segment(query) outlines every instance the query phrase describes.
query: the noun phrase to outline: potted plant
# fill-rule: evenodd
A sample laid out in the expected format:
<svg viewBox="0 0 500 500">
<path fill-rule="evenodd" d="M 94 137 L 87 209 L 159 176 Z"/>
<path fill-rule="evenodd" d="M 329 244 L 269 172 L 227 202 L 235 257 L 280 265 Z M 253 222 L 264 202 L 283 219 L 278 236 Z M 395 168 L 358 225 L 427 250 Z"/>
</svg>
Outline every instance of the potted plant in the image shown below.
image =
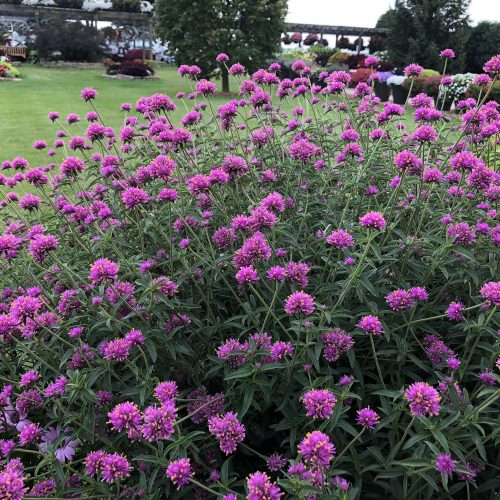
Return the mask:
<svg viewBox="0 0 500 500">
<path fill-rule="evenodd" d="M 409 91 L 401 86 L 405 80 L 404 76 L 397 75 L 393 75 L 388 78 L 386 83 L 392 88 L 393 99 L 394 103 L 399 104 L 405 104 L 408 96 Z"/>
<path fill-rule="evenodd" d="M 376 72 L 374 75 L 374 91 L 376 96 L 380 98 L 382 102 L 388 101 L 391 94 L 391 87 L 387 84 L 387 80 L 393 75 L 393 71 L 385 71 L 381 72 Z M 371 83 L 371 79 L 369 79 L 367 83 Z"/>
</svg>

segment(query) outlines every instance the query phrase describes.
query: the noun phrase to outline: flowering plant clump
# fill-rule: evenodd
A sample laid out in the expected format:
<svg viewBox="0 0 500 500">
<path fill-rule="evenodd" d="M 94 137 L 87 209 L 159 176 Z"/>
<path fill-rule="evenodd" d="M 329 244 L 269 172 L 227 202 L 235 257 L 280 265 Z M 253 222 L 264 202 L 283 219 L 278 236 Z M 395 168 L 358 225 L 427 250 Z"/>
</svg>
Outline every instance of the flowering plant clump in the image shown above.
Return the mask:
<svg viewBox="0 0 500 500">
<path fill-rule="evenodd" d="M 499 105 L 487 93 L 463 105 L 457 118 L 446 117 L 424 93 L 408 99 L 407 107 L 379 101 L 368 84 L 359 82 L 351 99 L 345 91 L 352 77 L 343 71 L 323 72 L 323 86 L 310 83 L 308 66 L 301 60 L 293 64 L 300 77 L 279 80 L 276 64 L 247 77 L 245 68 L 222 53 L 219 58 L 240 87 L 240 96 L 217 107 L 213 99 L 215 84 L 199 79 L 200 67 L 184 65 L 178 69 L 194 88 L 180 122 L 174 116 L 178 103 L 161 93 L 121 105 L 124 126 L 114 131 L 99 112 L 100 93 L 87 86 L 80 95 L 90 108 L 86 118 L 49 112 L 48 118 L 57 129 L 49 164 L 31 165 L 21 156 L 3 161 L 0 178 L 2 225 L 0 236 L 1 281 L 0 310 L 0 497 L 113 498 L 301 499 L 382 497 L 389 491 L 399 498 L 494 497 L 500 486 L 497 469 L 500 352 L 499 209 L 500 194 Z M 500 73 L 498 56 L 484 66 L 493 84 Z M 415 64 L 407 67 L 408 78 L 418 78 L 422 68 Z M 33 146 L 42 152 L 50 147 L 41 138 Z"/>
</svg>

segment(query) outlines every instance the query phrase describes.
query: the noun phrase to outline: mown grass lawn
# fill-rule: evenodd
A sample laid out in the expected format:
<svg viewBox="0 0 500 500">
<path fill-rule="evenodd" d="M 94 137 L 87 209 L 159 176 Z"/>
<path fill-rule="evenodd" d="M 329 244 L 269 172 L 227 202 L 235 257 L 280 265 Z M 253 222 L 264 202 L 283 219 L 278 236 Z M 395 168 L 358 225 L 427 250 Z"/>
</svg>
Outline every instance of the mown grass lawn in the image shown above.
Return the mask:
<svg viewBox="0 0 500 500">
<path fill-rule="evenodd" d="M 69 112 L 77 113 L 82 118 L 82 125 L 86 127 L 85 114 L 93 109 L 80 99 L 80 90 L 88 86 L 98 89 L 99 95 L 95 104 L 107 126 L 118 127 L 122 124 L 123 116 L 120 112 L 120 103 L 127 102 L 134 104 L 139 97 L 159 92 L 173 96 L 179 91 L 190 92 L 189 82 L 179 77 L 175 67 L 163 65 L 156 68 L 160 80 L 111 80 L 103 77 L 104 69 L 82 70 L 43 68 L 26 64 L 21 66 L 23 81 L 15 82 L 0 81 L 0 161 L 9 160 L 18 155 L 23 156 L 38 166 L 47 162 L 46 151 L 38 152 L 31 147 L 36 139 L 45 139 L 51 147 L 57 127 L 46 118 L 49 111 L 58 111 L 63 120 Z M 176 122 L 185 114 L 185 107 L 177 101 L 178 108 L 173 117 Z M 216 104 L 224 102 L 227 98 L 215 97 Z"/>
</svg>

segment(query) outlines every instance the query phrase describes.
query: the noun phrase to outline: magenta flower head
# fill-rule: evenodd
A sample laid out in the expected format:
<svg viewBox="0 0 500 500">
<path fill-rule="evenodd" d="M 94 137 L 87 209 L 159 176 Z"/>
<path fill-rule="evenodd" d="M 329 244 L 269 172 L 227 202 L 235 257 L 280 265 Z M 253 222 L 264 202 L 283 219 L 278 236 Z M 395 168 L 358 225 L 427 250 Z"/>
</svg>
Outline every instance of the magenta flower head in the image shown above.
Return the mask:
<svg viewBox="0 0 500 500">
<path fill-rule="evenodd" d="M 429 415 L 428 416 L 438 415 L 441 409 L 440 402 L 441 399 L 437 390 L 425 382 L 416 382 L 407 389 L 404 396 L 410 405 L 410 412 L 415 416 Z"/>
<path fill-rule="evenodd" d="M 230 58 L 227 54 L 223 53 L 219 53 L 216 57 L 216 60 L 218 63 L 227 62 L 231 59 Z"/>
<path fill-rule="evenodd" d="M 384 229 L 386 226 L 386 222 L 382 214 L 378 212 L 373 211 L 366 214 L 362 216 L 359 220 L 360 225 L 364 227 L 377 229 L 380 230 Z"/>
<path fill-rule="evenodd" d="M 442 58 L 450 59 L 454 59 L 456 57 L 455 53 L 452 49 L 448 48 L 443 50 L 442 50 L 439 55 Z"/>
<path fill-rule="evenodd" d="M 372 315 L 368 315 L 361 318 L 361 320 L 357 323 L 357 327 L 363 330 L 365 333 L 373 335 L 380 335 L 384 333 L 382 325 L 380 321 L 376 316 Z"/>
<path fill-rule="evenodd" d="M 500 73 L 500 54 L 496 54 L 498 55 L 493 56 L 490 60 L 485 63 L 483 67 L 483 71 L 491 75 L 495 75 Z"/>
<path fill-rule="evenodd" d="M 388 294 L 386 298 L 386 301 L 393 310 L 397 311 L 412 307 L 415 303 L 414 299 L 410 293 L 402 289 L 398 289 Z"/>
<path fill-rule="evenodd" d="M 500 306 L 500 282 L 491 282 L 484 284 L 480 291 L 482 297 L 490 304 L 496 306 Z"/>
<path fill-rule="evenodd" d="M 346 231 L 341 229 L 331 233 L 326 239 L 327 244 L 331 245 L 338 249 L 351 248 L 355 243 L 354 238 Z"/>
<path fill-rule="evenodd" d="M 91 265 L 89 277 L 90 281 L 94 284 L 99 283 L 105 281 L 111 281 L 116 280 L 120 268 L 118 264 L 109 260 L 104 258 L 105 259 L 98 259 Z"/>
<path fill-rule="evenodd" d="M 363 63 L 365 67 L 370 67 L 375 66 L 380 63 L 380 59 L 375 56 L 368 56 L 364 61 L 364 63 Z"/>
<path fill-rule="evenodd" d="M 9 461 L 0 473 L 0 498 L 15 500 L 22 500 L 24 497 L 27 490 L 24 486 L 25 478 L 23 472 L 23 466 L 18 458 Z"/>
<path fill-rule="evenodd" d="M 97 94 L 96 90 L 90 87 L 88 87 L 81 90 L 81 98 L 85 101 L 87 102 L 96 98 Z"/>
<path fill-rule="evenodd" d="M 270 477 L 266 473 L 260 472 L 256 472 L 249 475 L 247 479 L 247 489 L 248 491 L 247 500 L 280 500 L 283 494 L 277 485 L 271 481 Z"/>
<path fill-rule="evenodd" d="M 451 454 L 443 453 L 436 456 L 435 465 L 435 469 L 439 472 L 444 475 L 451 475 L 455 471 L 456 467 L 456 462 L 452 458 Z"/>
<path fill-rule="evenodd" d="M 305 438 L 299 443 L 298 450 L 305 460 L 313 465 L 322 467 L 326 470 L 329 466 L 336 452 L 335 447 L 331 442 L 330 438 L 325 434 L 319 431 L 314 431 L 307 434 Z"/>
<path fill-rule="evenodd" d="M 49 119 L 54 122 L 56 120 L 59 118 L 59 113 L 57 112 L 51 112 L 49 113 L 48 114 L 48 119 Z"/>
<path fill-rule="evenodd" d="M 106 454 L 102 460 L 101 469 L 102 478 L 106 482 L 111 483 L 117 480 L 121 480 L 127 478 L 130 474 L 132 468 L 128 461 L 124 456 L 117 453 L 112 454 Z"/>
<path fill-rule="evenodd" d="M 461 321 L 463 318 L 464 304 L 458 301 L 452 301 L 446 310 L 446 314 L 451 321 Z"/>
<path fill-rule="evenodd" d="M 62 174 L 67 177 L 75 177 L 79 173 L 83 171 L 85 167 L 84 161 L 80 158 L 76 157 L 66 157 L 60 165 L 60 169 Z"/>
<path fill-rule="evenodd" d="M 251 266 L 242 266 L 238 271 L 235 276 L 237 281 L 241 284 L 257 282 L 259 279 L 257 271 Z"/>
<path fill-rule="evenodd" d="M 143 437 L 150 442 L 167 439 L 174 433 L 174 425 L 177 410 L 174 401 L 170 400 L 165 402 L 161 407 L 153 406 L 148 406 L 144 412 L 144 423 L 141 430 Z"/>
<path fill-rule="evenodd" d="M 308 416 L 314 419 L 326 419 L 330 417 L 333 412 L 334 407 L 336 403 L 336 398 L 331 391 L 324 389 L 311 389 L 302 396 L 302 400 L 306 408 Z"/>
<path fill-rule="evenodd" d="M 242 65 L 238 63 L 234 63 L 229 69 L 229 73 L 233 75 L 241 75 L 245 73 L 246 71 L 245 67 Z"/>
<path fill-rule="evenodd" d="M 486 74 L 479 74 L 481 75 L 477 75 L 474 81 L 474 84 L 480 86 L 489 86 L 492 82 L 492 80 L 490 76 Z"/>
<path fill-rule="evenodd" d="M 286 299 L 284 308 L 286 313 L 290 315 L 300 314 L 307 315 L 311 315 L 314 310 L 314 301 L 313 297 L 306 293 L 302 291 L 298 291 L 293 293 Z"/>
<path fill-rule="evenodd" d="M 414 63 L 409 65 L 404 69 L 404 75 L 407 77 L 418 77 L 422 72 L 424 68 L 421 66 L 417 64 Z"/>
<path fill-rule="evenodd" d="M 143 418 L 136 404 L 129 402 L 125 402 L 117 405 L 108 413 L 109 423 L 115 431 L 119 432 L 125 430 L 129 432 L 138 430 L 142 423 Z"/>
<path fill-rule="evenodd" d="M 446 86 L 448 86 L 452 84 L 453 82 L 453 78 L 450 76 L 443 76 L 441 79 L 441 85 Z"/>
<path fill-rule="evenodd" d="M 219 442 L 220 448 L 227 456 L 236 450 L 238 443 L 244 440 L 246 431 L 244 426 L 239 422 L 237 414 L 233 412 L 228 412 L 224 414 L 211 417 L 208 421 L 209 429 L 210 433 L 215 436 Z"/>
<path fill-rule="evenodd" d="M 368 407 L 357 411 L 357 423 L 364 428 L 369 430 L 373 430 L 376 426 L 378 424 L 379 418 L 378 414 L 374 411 Z"/>
<path fill-rule="evenodd" d="M 188 484 L 190 479 L 194 474 L 192 470 L 189 458 L 183 458 L 172 461 L 166 469 L 166 474 L 176 487 L 178 489 Z"/>
</svg>

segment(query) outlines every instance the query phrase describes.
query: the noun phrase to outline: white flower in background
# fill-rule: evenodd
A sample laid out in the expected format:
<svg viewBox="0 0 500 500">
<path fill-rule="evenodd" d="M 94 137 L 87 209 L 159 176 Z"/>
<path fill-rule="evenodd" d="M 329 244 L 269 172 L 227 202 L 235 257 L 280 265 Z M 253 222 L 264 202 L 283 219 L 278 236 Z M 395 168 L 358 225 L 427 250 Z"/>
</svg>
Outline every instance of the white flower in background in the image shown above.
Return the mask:
<svg viewBox="0 0 500 500">
<path fill-rule="evenodd" d="M 22 0 L 22 5 L 29 6 L 34 6 L 39 5 L 39 1 L 37 0 Z"/>
<path fill-rule="evenodd" d="M 140 5 L 140 9 L 142 13 L 148 13 L 153 11 L 154 7 L 149 1 L 145 0 L 141 0 Z"/>
<path fill-rule="evenodd" d="M 109 0 L 84 0 L 84 1 L 82 5 L 82 10 L 89 11 L 89 12 L 97 10 L 108 10 L 112 8 L 112 2 Z"/>
<path fill-rule="evenodd" d="M 397 75 L 393 75 L 388 78 L 386 83 L 389 85 L 401 85 L 405 79 L 405 77 L 403 76 Z"/>
</svg>

